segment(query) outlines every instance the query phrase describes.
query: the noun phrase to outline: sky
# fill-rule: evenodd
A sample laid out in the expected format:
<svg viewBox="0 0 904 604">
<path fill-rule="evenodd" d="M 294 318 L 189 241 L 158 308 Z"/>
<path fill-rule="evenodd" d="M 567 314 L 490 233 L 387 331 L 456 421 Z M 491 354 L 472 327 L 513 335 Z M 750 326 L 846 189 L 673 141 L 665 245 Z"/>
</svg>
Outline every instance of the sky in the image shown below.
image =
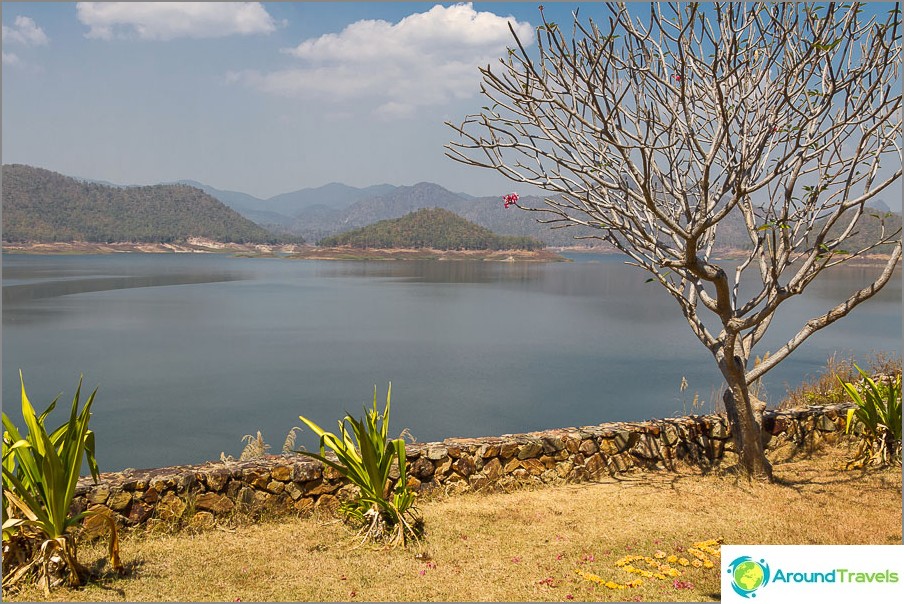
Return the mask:
<svg viewBox="0 0 904 604">
<path fill-rule="evenodd" d="M 2 2 L 2 162 L 35 165 L 72 176 L 124 184 L 153 184 L 190 178 L 220 189 L 242 191 L 261 198 L 336 181 L 360 187 L 376 184 L 410 185 L 426 180 L 470 195 L 503 195 L 513 186 L 494 171 L 464 166 L 444 156 L 443 145 L 457 137 L 446 121 L 458 123 L 484 105 L 477 66 L 496 62 L 513 42 L 509 25 L 528 43 L 541 20 L 537 2 L 480 2 L 469 4 L 401 2 L 60 3 Z M 544 7 L 547 20 L 568 23 L 578 5 L 582 17 L 605 14 L 599 3 L 551 2 Z"/>
</svg>

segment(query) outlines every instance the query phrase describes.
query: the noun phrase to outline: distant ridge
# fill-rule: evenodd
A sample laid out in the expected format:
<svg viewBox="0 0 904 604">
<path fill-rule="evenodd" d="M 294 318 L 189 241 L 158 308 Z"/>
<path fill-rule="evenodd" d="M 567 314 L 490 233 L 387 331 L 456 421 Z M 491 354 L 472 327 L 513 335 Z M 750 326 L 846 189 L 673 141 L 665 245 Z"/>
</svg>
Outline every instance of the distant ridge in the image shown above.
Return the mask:
<svg viewBox="0 0 904 604">
<path fill-rule="evenodd" d="M 36 167 L 15 164 L 2 166 L 3 218 L 3 240 L 10 241 L 62 242 L 66 241 L 174 243 L 197 237 L 225 243 L 278 243 L 280 238 L 234 211 L 198 188 L 181 184 L 121 187 L 81 180 Z"/>
</svg>

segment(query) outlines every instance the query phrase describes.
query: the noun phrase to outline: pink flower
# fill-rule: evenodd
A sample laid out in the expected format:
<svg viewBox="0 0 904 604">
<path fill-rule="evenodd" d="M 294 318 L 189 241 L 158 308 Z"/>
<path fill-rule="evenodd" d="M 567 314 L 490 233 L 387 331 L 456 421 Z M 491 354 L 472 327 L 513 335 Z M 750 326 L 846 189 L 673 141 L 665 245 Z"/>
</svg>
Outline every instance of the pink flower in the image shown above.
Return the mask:
<svg viewBox="0 0 904 604">
<path fill-rule="evenodd" d="M 681 76 L 676 74 L 672 76 L 676 81 L 680 81 L 681 80 Z"/>
<path fill-rule="evenodd" d="M 503 197 L 504 204 L 504 208 L 507 208 L 511 206 L 516 204 L 519 199 L 519 195 L 515 192 L 508 194 Z"/>
<path fill-rule="evenodd" d="M 574 598 L 575 597 L 571 594 L 567 594 L 566 597 L 567 600 L 573 600 Z"/>
<path fill-rule="evenodd" d="M 673 581 L 673 587 L 676 589 L 693 589 L 694 585 L 688 581 L 683 581 L 677 579 Z"/>
<path fill-rule="evenodd" d="M 511 558 L 512 563 L 520 563 L 522 559 L 521 556 L 516 556 Z"/>
</svg>

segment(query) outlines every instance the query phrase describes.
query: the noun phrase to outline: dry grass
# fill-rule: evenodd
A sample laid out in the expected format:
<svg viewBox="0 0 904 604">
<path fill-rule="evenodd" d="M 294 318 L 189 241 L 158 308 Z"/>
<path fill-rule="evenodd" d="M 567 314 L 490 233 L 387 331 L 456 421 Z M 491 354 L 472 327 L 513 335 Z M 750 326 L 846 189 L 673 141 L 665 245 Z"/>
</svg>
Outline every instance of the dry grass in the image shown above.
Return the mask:
<svg viewBox="0 0 904 604">
<path fill-rule="evenodd" d="M 861 378 L 854 366 L 856 361 L 852 358 L 839 358 L 834 355 L 827 360 L 826 367 L 814 376 L 808 376 L 807 380 L 796 388 L 788 390 L 784 399 L 779 407 L 784 409 L 815 405 L 830 405 L 849 402 L 849 397 L 839 381 L 856 382 Z M 873 354 L 863 362 L 857 364 L 869 374 L 897 375 L 902 372 L 901 356 L 891 353 L 878 352 Z"/>
<path fill-rule="evenodd" d="M 901 469 L 864 472 L 842 470 L 850 451 L 834 446 L 812 456 L 802 456 L 775 464 L 776 484 L 749 484 L 728 473 L 696 474 L 635 474 L 598 483 L 526 490 L 508 494 L 471 494 L 422 502 L 428 533 L 424 545 L 407 550 L 381 551 L 351 547 L 350 532 L 338 522 L 312 518 L 276 520 L 203 533 L 149 536 L 135 532 L 123 539 L 122 554 L 130 573 L 122 579 L 106 573 L 101 546 L 84 547 L 80 558 L 96 564 L 101 578 L 81 591 L 58 589 L 52 595 L 55 600 L 205 601 L 562 601 L 568 599 L 606 601 L 714 601 L 719 599 L 719 560 L 714 569 L 686 567 L 680 579 L 694 587 L 677 589 L 673 580 L 647 579 L 641 587 L 613 591 L 580 578 L 573 571 L 579 568 L 622 584 L 638 577 L 614 566 L 616 559 L 631 554 L 652 555 L 656 550 L 680 554 L 695 542 L 722 536 L 726 543 L 801 544 L 888 544 L 901 542 Z M 3 594 L 5 599 L 42 600 L 40 591 L 31 589 L 17 594 Z"/>
</svg>

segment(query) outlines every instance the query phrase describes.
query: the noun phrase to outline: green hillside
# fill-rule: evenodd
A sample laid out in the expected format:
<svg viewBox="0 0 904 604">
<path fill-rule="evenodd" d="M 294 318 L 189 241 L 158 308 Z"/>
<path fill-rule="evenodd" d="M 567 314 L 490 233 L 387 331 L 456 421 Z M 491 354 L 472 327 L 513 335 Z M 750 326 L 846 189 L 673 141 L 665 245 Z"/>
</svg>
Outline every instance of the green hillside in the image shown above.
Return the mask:
<svg viewBox="0 0 904 604">
<path fill-rule="evenodd" d="M 248 243 L 276 243 L 278 238 L 199 189 L 184 184 L 129 187 L 118 187 L 82 181 L 43 169 L 22 165 L 4 165 L 2 169 L 2 216 L 3 240 L 13 242 L 31 241 L 42 242 L 70 241 L 166 243 L 183 242 L 191 237 L 206 238 L 221 242 Z"/>
<path fill-rule="evenodd" d="M 545 244 L 528 237 L 498 235 L 487 229 L 464 219 L 450 211 L 439 208 L 428 208 L 418 210 L 400 218 L 380 221 L 374 224 L 321 240 L 320 246 L 348 246 L 358 248 L 431 248 L 441 250 L 493 250 L 516 249 L 529 250 L 542 249 Z"/>
</svg>

